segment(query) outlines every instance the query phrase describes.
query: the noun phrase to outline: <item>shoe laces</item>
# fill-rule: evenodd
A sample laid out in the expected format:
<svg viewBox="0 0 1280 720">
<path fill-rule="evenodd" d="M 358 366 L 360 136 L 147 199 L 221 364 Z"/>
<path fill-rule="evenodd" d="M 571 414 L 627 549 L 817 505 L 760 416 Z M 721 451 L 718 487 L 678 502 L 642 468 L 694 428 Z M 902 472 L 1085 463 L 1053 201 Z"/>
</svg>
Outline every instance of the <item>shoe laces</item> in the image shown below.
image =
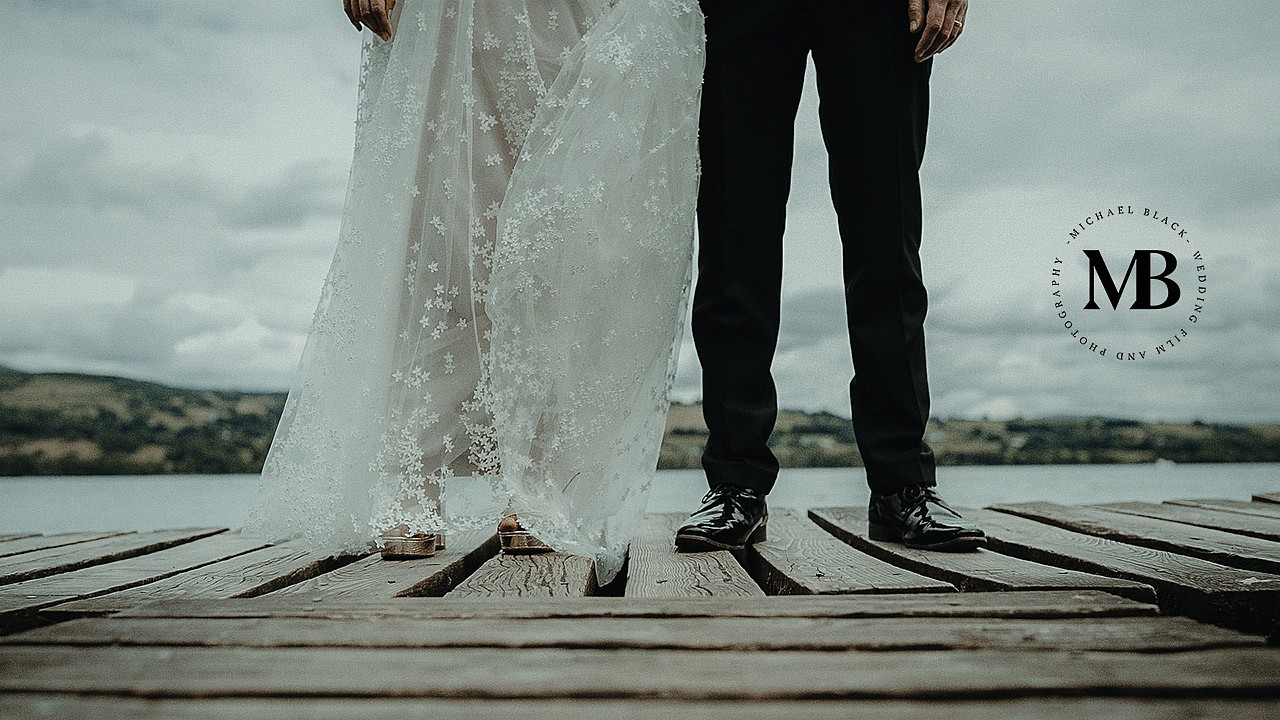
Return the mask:
<svg viewBox="0 0 1280 720">
<path fill-rule="evenodd" d="M 937 491 L 936 486 L 932 485 L 926 485 L 921 487 L 920 491 L 916 496 L 911 499 L 910 504 L 913 509 L 917 509 L 921 512 L 927 511 L 926 504 L 931 502 L 940 507 L 953 514 L 959 515 L 941 498 Z"/>
<path fill-rule="evenodd" d="M 711 487 L 702 499 L 702 503 L 706 504 L 719 497 L 724 496 L 728 496 L 734 499 L 740 499 L 745 495 L 755 492 L 749 488 L 726 484 Z"/>
<path fill-rule="evenodd" d="M 915 485 L 904 488 L 903 495 L 904 505 L 913 510 L 923 510 L 927 502 L 933 502 L 937 504 L 945 506 L 937 492 L 935 486 L 929 485 Z"/>
</svg>

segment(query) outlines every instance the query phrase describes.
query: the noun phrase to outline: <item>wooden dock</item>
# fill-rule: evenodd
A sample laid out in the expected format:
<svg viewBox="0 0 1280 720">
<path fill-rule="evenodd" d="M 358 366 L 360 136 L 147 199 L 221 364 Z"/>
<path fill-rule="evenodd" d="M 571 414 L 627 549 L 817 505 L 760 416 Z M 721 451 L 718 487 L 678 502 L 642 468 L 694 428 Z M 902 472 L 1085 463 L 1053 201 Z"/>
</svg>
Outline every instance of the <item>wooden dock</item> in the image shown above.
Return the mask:
<svg viewBox="0 0 1280 720">
<path fill-rule="evenodd" d="M 1029 502 L 971 511 L 993 539 L 987 549 L 961 554 L 929 553 L 868 539 L 862 507 L 777 512 L 770 520 L 770 540 L 741 553 L 676 554 L 670 544 L 676 516 L 649 515 L 620 581 L 600 588 L 590 559 L 562 554 L 503 556 L 493 536 L 451 537 L 448 549 L 431 559 L 389 562 L 365 551 L 322 558 L 287 544 L 268 544 L 217 528 L 0 536 L 0 718 L 605 718 L 901 718 L 1008 717 L 1061 718 L 1280 717 L 1280 493 L 1246 500 L 1211 499 L 1076 506 Z"/>
</svg>

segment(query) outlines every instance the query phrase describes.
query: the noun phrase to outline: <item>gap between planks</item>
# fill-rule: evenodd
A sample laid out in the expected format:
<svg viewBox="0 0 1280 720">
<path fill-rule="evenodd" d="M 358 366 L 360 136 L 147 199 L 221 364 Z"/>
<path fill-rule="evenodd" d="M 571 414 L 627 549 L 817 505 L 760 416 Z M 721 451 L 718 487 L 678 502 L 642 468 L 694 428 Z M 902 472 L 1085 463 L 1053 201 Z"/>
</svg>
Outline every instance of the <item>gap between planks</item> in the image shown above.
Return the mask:
<svg viewBox="0 0 1280 720">
<path fill-rule="evenodd" d="M 991 506 L 993 510 L 1016 515 L 1078 532 L 1121 542 L 1197 557 L 1224 565 L 1274 574 L 1280 571 L 1280 543 L 1208 528 L 1188 525 L 1169 520 L 1116 512 L 1094 507 L 1069 506 L 1050 502 L 1029 502 Z"/>
<path fill-rule="evenodd" d="M 385 560 L 377 553 L 348 565 L 272 592 L 270 596 L 304 596 L 313 601 L 342 598 L 371 600 L 413 596 L 442 597 L 498 553 L 498 540 L 494 533 L 478 532 L 460 533 L 450 538 L 446 547 L 430 558 L 398 560 Z"/>
<path fill-rule="evenodd" d="M 200 528 L 196 529 L 162 530 L 140 533 L 126 533 L 52 547 L 0 558 L 0 585 L 49 576 L 163 550 L 206 537 L 226 532 L 226 528 Z"/>
<path fill-rule="evenodd" d="M 1112 592 L 1144 602 L 1153 602 L 1156 598 L 1152 587 L 1144 583 L 1062 568 L 1009 556 L 983 548 L 967 552 L 952 553 L 913 549 L 900 544 L 870 540 L 866 534 L 867 512 L 865 508 L 841 507 L 810 509 L 810 515 L 817 523 L 840 539 L 885 561 L 900 565 L 916 572 L 950 582 L 965 591 L 1020 591 L 1058 589 L 1094 589 Z"/>
<path fill-rule="evenodd" d="M 1159 602 L 1163 610 L 1251 632 L 1272 633 L 1280 626 L 1280 577 L 1222 565 L 1193 557 L 1076 532 L 1025 518 L 989 510 L 964 512 L 986 530 L 991 547 L 999 552 L 1034 561 L 1072 569 L 1124 578 L 1148 584 L 1156 588 Z"/>
<path fill-rule="evenodd" d="M 1270 518 L 1258 515 L 1228 512 L 1202 507 L 1166 503 L 1120 502 L 1094 506 L 1109 511 L 1162 519 L 1193 526 L 1209 528 L 1274 541 L 1280 541 L 1280 518 Z"/>
<path fill-rule="evenodd" d="M 262 541 L 228 533 L 220 533 L 211 536 L 158 551 L 41 578 L 0 586 L 0 632 L 10 632 L 40 621 L 36 611 L 67 601 L 92 597 L 156 581 L 227 558 L 253 551 L 264 546 Z"/>
<path fill-rule="evenodd" d="M 891 564 L 854 549 L 833 537 L 816 524 L 792 509 L 783 509 L 772 512 L 768 522 L 768 540 L 751 546 L 735 554 L 761 586 L 771 594 L 835 594 L 933 592 L 956 592 L 952 583 L 927 577 Z"/>
</svg>

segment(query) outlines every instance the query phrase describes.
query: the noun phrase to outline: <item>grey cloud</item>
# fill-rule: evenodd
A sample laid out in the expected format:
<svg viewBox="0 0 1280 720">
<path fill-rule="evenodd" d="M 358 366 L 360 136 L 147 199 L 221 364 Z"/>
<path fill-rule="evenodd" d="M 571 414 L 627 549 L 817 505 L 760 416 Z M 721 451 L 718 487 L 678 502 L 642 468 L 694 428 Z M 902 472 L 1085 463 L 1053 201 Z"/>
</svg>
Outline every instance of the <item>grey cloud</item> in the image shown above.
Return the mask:
<svg viewBox="0 0 1280 720">
<path fill-rule="evenodd" d="M 343 184 L 345 173 L 330 161 L 301 161 L 285 168 L 277 180 L 259 184 L 221 203 L 218 214 L 228 226 L 235 228 L 275 228 L 301 225 L 316 216 L 341 213 Z"/>
<path fill-rule="evenodd" d="M 1065 343 L 1026 339 L 996 344 L 977 336 L 940 336 L 930 349 L 931 382 L 935 416 L 974 416 L 991 398 L 1006 398 L 1013 415 L 1036 416 L 1054 415 L 1132 417 L 1175 420 L 1215 418 L 1226 421 L 1263 422 L 1273 419 L 1277 393 L 1265 367 L 1241 367 L 1242 353 L 1221 354 L 1222 346 L 1256 340 L 1246 332 L 1197 337 L 1197 343 L 1169 356 L 1145 361 L 1141 364 L 1116 366 L 1119 361 L 1098 358 Z"/>
<path fill-rule="evenodd" d="M 51 353 L 80 358 L 96 363 L 138 363 L 156 367 L 173 358 L 175 344 L 182 339 L 203 332 L 233 327 L 241 318 L 223 315 L 212 308 L 203 311 L 172 299 L 142 296 L 123 303 L 84 303 L 28 308 L 23 313 L 6 314 L 0 321 L 0 354 L 11 356 L 39 352 Z"/>
<path fill-rule="evenodd" d="M 83 135 L 63 135 L 52 139 L 34 154 L 7 193 L 7 203 L 22 203 L 62 208 L 85 207 L 97 212 L 122 208 L 148 215 L 168 215 L 182 208 L 206 211 L 231 230 L 298 227 L 316 217 L 337 215 L 341 210 L 346 170 L 327 160 L 301 160 L 286 166 L 275 177 L 238 187 L 215 181 L 209 171 L 190 158 L 153 165 L 122 160 L 108 137 L 94 131 Z"/>
<path fill-rule="evenodd" d="M 781 325 L 778 348 L 780 352 L 787 352 L 818 344 L 831 337 L 847 337 L 845 303 L 842 288 L 823 288 L 784 297 L 781 307 Z"/>
<path fill-rule="evenodd" d="M 99 211 L 110 208 L 123 208 L 146 211 L 151 210 L 158 195 L 172 193 L 174 178 L 147 178 L 116 163 L 110 158 L 111 142 L 98 132 L 82 136 L 66 136 L 55 138 L 34 155 L 7 194 L 12 200 L 59 207 L 82 206 Z"/>
<path fill-rule="evenodd" d="M 1275 3 L 1194 4 L 1144 3 L 1094 3 L 992 5 L 975 9 L 962 42 L 938 60 L 935 73 L 935 110 L 929 163 L 940 182 L 970 185 L 1056 182 L 1065 179 L 1109 175 L 1111 183 L 1142 187 L 1156 196 L 1183 195 L 1189 188 L 1215 196 L 1214 208 L 1248 206 L 1267 201 L 1280 174 L 1276 163 L 1266 161 L 1279 150 L 1272 120 L 1280 92 L 1272 81 L 1280 66 L 1261 34 L 1245 30 L 1278 19 Z M 1061 32 L 1038 32 L 1046 27 L 1061 28 Z"/>
</svg>

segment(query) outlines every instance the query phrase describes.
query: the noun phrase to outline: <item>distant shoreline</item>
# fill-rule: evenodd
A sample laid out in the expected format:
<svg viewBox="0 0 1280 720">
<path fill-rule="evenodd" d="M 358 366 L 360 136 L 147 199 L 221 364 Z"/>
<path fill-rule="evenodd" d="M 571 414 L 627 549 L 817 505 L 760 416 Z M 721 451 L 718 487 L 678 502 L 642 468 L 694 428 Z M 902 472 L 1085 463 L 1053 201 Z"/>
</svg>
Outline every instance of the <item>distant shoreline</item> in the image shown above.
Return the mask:
<svg viewBox="0 0 1280 720">
<path fill-rule="evenodd" d="M 228 474 L 260 472 L 287 394 L 193 390 L 128 379 L 68 373 L 27 373 L 0 367 L 0 476 Z M 1280 424 L 1167 423 L 1096 417 L 1044 419 L 932 419 L 926 436 L 940 465 L 1009 465 L 1173 463 L 1280 462 Z M 861 464 L 850 420 L 832 414 L 782 410 L 770 444 L 783 467 L 855 467 Z M 673 404 L 658 465 L 660 469 L 698 468 L 706 436 L 700 405 Z"/>
</svg>

